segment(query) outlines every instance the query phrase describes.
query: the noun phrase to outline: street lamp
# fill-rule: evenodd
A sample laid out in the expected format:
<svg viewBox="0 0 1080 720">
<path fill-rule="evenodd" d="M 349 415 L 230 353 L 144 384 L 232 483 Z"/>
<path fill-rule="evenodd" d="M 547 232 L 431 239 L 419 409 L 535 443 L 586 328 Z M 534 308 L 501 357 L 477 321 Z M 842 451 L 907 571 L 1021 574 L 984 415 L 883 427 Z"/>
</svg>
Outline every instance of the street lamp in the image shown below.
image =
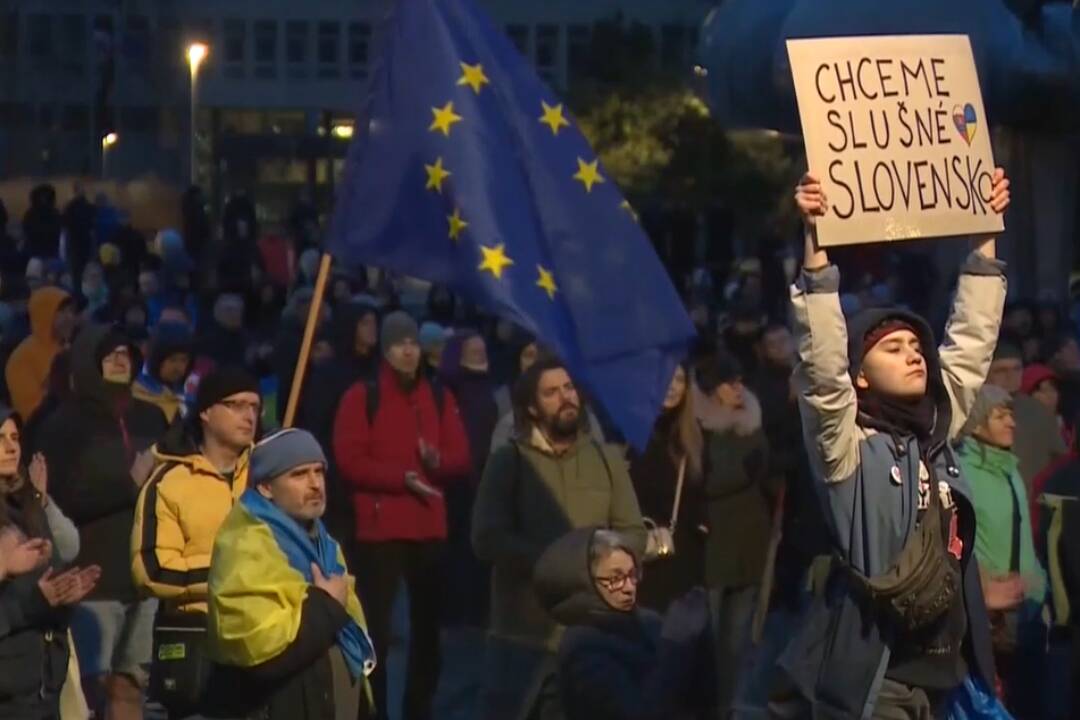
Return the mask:
<svg viewBox="0 0 1080 720">
<path fill-rule="evenodd" d="M 196 184 L 196 147 L 197 121 L 196 117 L 197 111 L 197 77 L 200 66 L 209 54 L 209 47 L 205 43 L 195 42 L 188 46 L 186 56 L 190 71 L 190 181 L 192 185 Z"/>
<path fill-rule="evenodd" d="M 107 158 L 109 149 L 118 142 L 118 135 L 114 132 L 109 132 L 101 138 L 102 154 L 102 165 L 101 174 L 103 181 L 107 176 Z"/>
</svg>

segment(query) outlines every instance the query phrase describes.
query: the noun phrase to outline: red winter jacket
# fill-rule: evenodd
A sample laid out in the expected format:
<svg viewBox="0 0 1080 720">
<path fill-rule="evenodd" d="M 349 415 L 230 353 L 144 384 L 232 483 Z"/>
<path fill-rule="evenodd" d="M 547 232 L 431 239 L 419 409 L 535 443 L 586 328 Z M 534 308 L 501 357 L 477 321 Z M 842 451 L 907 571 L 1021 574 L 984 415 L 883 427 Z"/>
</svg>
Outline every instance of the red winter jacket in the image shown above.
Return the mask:
<svg viewBox="0 0 1080 720">
<path fill-rule="evenodd" d="M 469 476 L 470 464 L 467 436 L 455 400 L 449 390 L 443 390 L 442 415 L 440 419 L 431 385 L 424 379 L 409 395 L 403 391 L 392 369 L 384 362 L 379 373 L 379 401 L 373 424 L 368 423 L 367 387 L 363 381 L 355 383 L 342 398 L 334 423 L 333 450 L 339 474 L 352 494 L 356 523 L 355 539 L 366 542 L 401 540 L 444 540 L 447 536 L 446 508 L 443 498 L 422 498 L 406 489 L 405 473 L 414 470 L 429 484 L 442 488 L 449 481 Z M 440 467 L 435 472 L 425 471 L 419 456 L 419 437 L 440 452 Z"/>
</svg>

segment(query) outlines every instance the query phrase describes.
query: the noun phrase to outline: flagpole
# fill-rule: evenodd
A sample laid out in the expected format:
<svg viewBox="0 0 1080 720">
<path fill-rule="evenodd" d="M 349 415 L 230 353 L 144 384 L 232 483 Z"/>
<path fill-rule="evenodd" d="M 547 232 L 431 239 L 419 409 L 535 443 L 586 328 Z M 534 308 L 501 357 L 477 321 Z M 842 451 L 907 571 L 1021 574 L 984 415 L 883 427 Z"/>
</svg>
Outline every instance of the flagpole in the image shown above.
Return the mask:
<svg viewBox="0 0 1080 720">
<path fill-rule="evenodd" d="M 293 426 L 316 330 L 321 311 L 332 263 L 332 256 L 328 253 L 324 253 L 321 258 L 313 295 L 306 323 L 304 334 L 294 374 L 283 422 L 283 426 L 288 428 Z"/>
</svg>

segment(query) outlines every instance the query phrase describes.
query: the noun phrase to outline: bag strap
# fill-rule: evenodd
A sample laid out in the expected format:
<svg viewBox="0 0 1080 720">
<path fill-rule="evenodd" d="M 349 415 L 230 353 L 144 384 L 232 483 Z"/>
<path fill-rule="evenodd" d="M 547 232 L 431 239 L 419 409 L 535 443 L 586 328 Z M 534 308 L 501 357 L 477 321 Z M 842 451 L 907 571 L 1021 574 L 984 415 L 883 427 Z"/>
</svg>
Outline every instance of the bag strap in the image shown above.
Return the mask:
<svg viewBox="0 0 1080 720">
<path fill-rule="evenodd" d="M 1013 502 L 1013 515 L 1011 544 L 1010 561 L 1010 573 L 1018 573 L 1020 569 L 1021 539 L 1021 526 L 1022 520 L 1020 503 L 1016 493 L 1010 476 L 1006 474 L 1005 478 L 1009 488 L 1011 498 Z"/>
<path fill-rule="evenodd" d="M 681 460 L 679 467 L 678 475 L 672 512 L 669 527 L 674 535 L 679 517 L 682 492 L 684 484 L 687 461 L 685 454 Z"/>
</svg>

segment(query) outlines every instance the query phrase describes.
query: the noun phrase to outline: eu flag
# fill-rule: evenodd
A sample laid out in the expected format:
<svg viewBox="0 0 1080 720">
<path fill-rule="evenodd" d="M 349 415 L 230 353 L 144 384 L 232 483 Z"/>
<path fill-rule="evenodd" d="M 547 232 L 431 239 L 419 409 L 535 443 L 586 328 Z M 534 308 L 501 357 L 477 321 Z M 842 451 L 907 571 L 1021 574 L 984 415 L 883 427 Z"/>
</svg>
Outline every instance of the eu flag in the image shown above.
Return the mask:
<svg viewBox="0 0 1080 720">
<path fill-rule="evenodd" d="M 559 354 L 573 374 L 603 406 L 628 440 L 640 447 L 646 443 L 675 366 L 685 353 L 695 330 L 635 214 L 604 169 L 565 108 L 503 34 L 471 0 L 397 0 L 349 154 L 328 240 L 327 251 L 342 263 L 375 265 L 446 285 L 485 308 L 526 328 Z"/>
</svg>

